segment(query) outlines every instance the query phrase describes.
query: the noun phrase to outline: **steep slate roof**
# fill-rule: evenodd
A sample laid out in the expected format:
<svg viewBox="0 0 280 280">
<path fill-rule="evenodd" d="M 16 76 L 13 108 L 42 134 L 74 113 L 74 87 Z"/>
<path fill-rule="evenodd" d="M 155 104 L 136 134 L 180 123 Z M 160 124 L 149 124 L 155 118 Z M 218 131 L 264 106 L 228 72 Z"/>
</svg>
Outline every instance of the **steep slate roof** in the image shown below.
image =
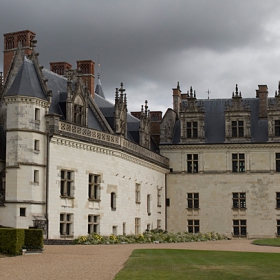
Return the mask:
<svg viewBox="0 0 280 280">
<path fill-rule="evenodd" d="M 13 82 L 11 86 L 6 93 L 5 96 L 13 96 L 17 95 L 20 96 L 37 97 L 44 100 L 48 100 L 47 99 L 46 95 L 45 95 L 38 76 L 35 68 L 32 61 L 28 60 L 25 58 Z"/>
<path fill-rule="evenodd" d="M 198 100 L 199 105 L 201 105 L 205 112 L 205 143 L 214 144 L 224 143 L 225 137 L 225 110 L 227 104 L 232 104 L 232 99 L 206 99 L 204 100 Z M 251 128 L 251 142 L 258 143 L 262 142 L 266 142 L 268 138 L 268 124 L 267 119 L 259 119 L 259 98 L 243 98 L 242 100 L 243 104 L 248 104 L 251 112 L 250 116 L 251 120 L 250 124 Z M 180 140 L 180 120 L 178 120 L 175 125 L 173 140 L 173 144 L 179 144 Z M 183 101 L 183 106 L 186 106 L 186 101 Z"/>
</svg>

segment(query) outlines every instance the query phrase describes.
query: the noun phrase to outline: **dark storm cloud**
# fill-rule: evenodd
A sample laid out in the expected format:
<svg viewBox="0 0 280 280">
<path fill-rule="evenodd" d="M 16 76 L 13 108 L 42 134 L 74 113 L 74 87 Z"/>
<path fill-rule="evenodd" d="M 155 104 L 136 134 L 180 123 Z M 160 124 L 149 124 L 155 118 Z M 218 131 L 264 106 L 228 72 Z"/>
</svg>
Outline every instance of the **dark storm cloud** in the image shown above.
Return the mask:
<svg viewBox="0 0 280 280">
<path fill-rule="evenodd" d="M 240 83 L 251 98 L 258 83 L 270 83 L 264 77 L 277 76 L 273 69 L 277 68 L 275 60 L 280 58 L 276 48 L 279 38 L 276 31 L 272 34 L 269 29 L 278 15 L 278 1 L 260 1 L 250 0 L 242 1 L 206 0 L 202 1 L 194 0 L 173 1 L 159 0 L 141 1 L 125 0 L 89 1 L 83 0 L 75 2 L 60 0 L 36 1 L 5 1 L 1 5 L 0 15 L 1 21 L 0 30 L 4 33 L 20 30 L 29 29 L 37 33 L 37 50 L 40 54 L 40 61 L 47 69 L 50 61 L 69 61 L 74 68 L 76 60 L 91 59 L 96 62 L 99 53 L 101 66 L 101 78 L 106 96 L 113 100 L 114 88 L 124 81 L 128 95 L 129 109 L 138 110 L 145 99 L 149 100 L 151 109 L 171 107 L 171 89 L 180 80 L 184 92 L 191 85 L 195 87 L 200 97 L 207 97 L 206 90 L 210 88 L 212 97 L 229 97 L 236 83 Z M 265 72 L 261 65 L 265 65 Z"/>
</svg>

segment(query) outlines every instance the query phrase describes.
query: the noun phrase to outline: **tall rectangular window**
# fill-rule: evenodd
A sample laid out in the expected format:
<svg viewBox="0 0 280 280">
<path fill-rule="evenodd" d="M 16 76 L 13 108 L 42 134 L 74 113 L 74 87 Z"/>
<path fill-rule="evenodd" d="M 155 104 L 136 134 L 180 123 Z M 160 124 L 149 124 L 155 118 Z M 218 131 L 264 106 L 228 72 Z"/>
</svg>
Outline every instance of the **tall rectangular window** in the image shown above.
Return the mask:
<svg viewBox="0 0 280 280">
<path fill-rule="evenodd" d="M 200 232 L 199 225 L 199 220 L 188 220 L 188 232 L 191 233 L 198 233 Z"/>
<path fill-rule="evenodd" d="M 74 123 L 77 123 L 75 124 L 81 125 L 82 123 L 82 116 L 83 106 L 75 104 L 74 107 Z"/>
<path fill-rule="evenodd" d="M 60 216 L 60 233 L 61 237 L 66 236 L 72 236 L 73 234 L 72 224 L 73 222 L 73 214 L 65 213 L 61 213 Z"/>
<path fill-rule="evenodd" d="M 135 203 L 140 204 L 141 202 L 141 185 L 136 183 L 135 186 Z"/>
<path fill-rule="evenodd" d="M 100 216 L 98 215 L 88 215 L 88 234 L 95 233 L 99 234 L 100 230 L 99 226 Z"/>
<path fill-rule="evenodd" d="M 233 235 L 236 236 L 246 236 L 247 234 L 246 220 L 233 220 Z"/>
<path fill-rule="evenodd" d="M 113 192 L 111 194 L 111 199 L 110 203 L 111 207 L 111 210 L 114 211 L 116 210 L 116 194 L 117 193 Z"/>
<path fill-rule="evenodd" d="M 34 183 L 39 183 L 39 170 L 34 170 Z"/>
<path fill-rule="evenodd" d="M 275 120 L 275 136 L 280 136 L 280 120 Z"/>
<path fill-rule="evenodd" d="M 40 122 L 40 109 L 39 108 L 35 108 L 35 114 L 34 118 L 35 116 L 35 121 Z"/>
<path fill-rule="evenodd" d="M 187 122 L 187 138 L 197 138 L 198 136 L 198 126 L 197 122 Z"/>
<path fill-rule="evenodd" d="M 198 173 L 198 154 L 187 154 L 187 172 L 190 173 Z"/>
<path fill-rule="evenodd" d="M 275 154 L 276 158 L 276 172 L 280 172 L 280 153 L 277 153 Z"/>
<path fill-rule="evenodd" d="M 88 192 L 88 198 L 92 200 L 96 200 L 100 201 L 100 175 L 93 174 L 89 174 Z"/>
<path fill-rule="evenodd" d="M 187 196 L 187 208 L 194 209 L 199 209 L 199 193 L 188 193 Z"/>
<path fill-rule="evenodd" d="M 126 223 L 124 221 L 123 226 L 123 235 L 126 235 Z"/>
<path fill-rule="evenodd" d="M 277 220 L 277 236 L 280 236 L 280 220 Z"/>
<path fill-rule="evenodd" d="M 151 215 L 151 196 L 149 193 L 147 196 L 147 211 L 148 215 Z"/>
<path fill-rule="evenodd" d="M 241 153 L 235 153 L 237 154 L 232 154 L 232 172 L 245 172 L 245 154 Z"/>
<path fill-rule="evenodd" d="M 35 138 L 34 143 L 34 149 L 35 151 L 39 151 L 39 140 L 36 140 Z"/>
<path fill-rule="evenodd" d="M 73 176 L 74 172 L 73 171 L 65 170 L 61 170 L 61 189 L 60 187 L 61 192 L 61 196 L 66 197 L 72 197 L 73 195 Z"/>
<path fill-rule="evenodd" d="M 141 232 L 141 219 L 139 218 L 135 218 L 135 234 L 140 234 Z"/>
<path fill-rule="evenodd" d="M 232 137 L 244 137 L 244 122 L 242 121 L 232 121 Z"/>
<path fill-rule="evenodd" d="M 280 209 L 280 192 L 276 192 L 276 208 L 279 209 Z"/>
<path fill-rule="evenodd" d="M 161 202 L 162 204 L 161 199 L 161 195 L 162 189 L 157 189 L 157 206 L 160 207 L 161 207 Z"/>
<path fill-rule="evenodd" d="M 20 216 L 26 216 L 26 208 L 20 208 Z"/>
<path fill-rule="evenodd" d="M 233 201 L 233 208 L 245 209 L 246 207 L 246 193 L 244 192 L 240 192 L 242 193 L 233 193 L 232 199 Z"/>
<path fill-rule="evenodd" d="M 157 219 L 157 229 L 161 229 L 161 219 Z"/>
</svg>

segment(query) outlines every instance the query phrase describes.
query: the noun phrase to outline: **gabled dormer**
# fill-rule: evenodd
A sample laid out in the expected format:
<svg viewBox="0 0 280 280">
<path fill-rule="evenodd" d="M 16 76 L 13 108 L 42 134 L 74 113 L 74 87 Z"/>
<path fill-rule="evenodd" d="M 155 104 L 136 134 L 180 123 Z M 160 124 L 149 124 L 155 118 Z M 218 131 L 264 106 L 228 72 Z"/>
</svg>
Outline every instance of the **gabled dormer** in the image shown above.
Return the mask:
<svg viewBox="0 0 280 280">
<path fill-rule="evenodd" d="M 242 95 L 240 91 L 238 93 L 238 85 L 236 85 L 235 92 L 232 93 L 232 102 L 226 105 L 225 114 L 225 142 L 247 142 L 251 141 L 251 133 L 250 116 L 251 112 L 248 105 L 244 103 L 242 99 Z"/>
<path fill-rule="evenodd" d="M 278 141 L 276 142 L 280 141 L 280 80 L 278 86 L 278 91 L 275 91 L 275 97 L 273 101 L 272 99 L 268 107 L 267 113 L 268 125 L 268 141 L 273 142 Z"/>
<path fill-rule="evenodd" d="M 67 73 L 68 80 L 67 83 L 67 88 L 66 111 L 66 121 L 79 125 L 84 126 L 88 126 L 88 102 L 89 92 L 82 79 L 79 71 L 72 70 L 68 70 Z"/>
<path fill-rule="evenodd" d="M 190 86 L 190 91 L 187 92 L 187 94 L 183 94 L 183 99 L 181 109 L 179 114 L 180 122 L 181 134 L 180 139 L 180 143 L 192 143 L 203 142 L 205 141 L 204 126 L 204 111 L 202 107 L 198 104 L 195 91 Z"/>
<path fill-rule="evenodd" d="M 126 138 L 127 136 L 127 103 L 126 94 L 124 94 L 125 90 L 123 87 L 123 83 L 121 83 L 121 85 L 120 89 L 116 88 L 115 99 L 115 103 L 114 122 L 114 127 L 115 133 L 120 135 Z"/>
</svg>

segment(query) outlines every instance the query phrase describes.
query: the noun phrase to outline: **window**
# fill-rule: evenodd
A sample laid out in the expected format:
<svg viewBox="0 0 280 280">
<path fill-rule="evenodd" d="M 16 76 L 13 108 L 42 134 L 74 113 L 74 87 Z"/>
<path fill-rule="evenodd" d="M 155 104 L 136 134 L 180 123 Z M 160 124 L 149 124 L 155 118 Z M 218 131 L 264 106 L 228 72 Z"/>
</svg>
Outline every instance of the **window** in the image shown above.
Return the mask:
<svg viewBox="0 0 280 280">
<path fill-rule="evenodd" d="M 161 207 L 161 195 L 162 189 L 157 189 L 157 206 L 160 207 Z"/>
<path fill-rule="evenodd" d="M 123 226 L 123 235 L 126 235 L 126 223 L 124 221 Z"/>
<path fill-rule="evenodd" d="M 280 172 L 280 153 L 276 153 L 276 172 Z"/>
<path fill-rule="evenodd" d="M 275 136 L 280 136 L 280 120 L 275 120 Z"/>
<path fill-rule="evenodd" d="M 39 183 L 39 170 L 34 170 L 34 183 Z"/>
<path fill-rule="evenodd" d="M 114 234 L 116 237 L 117 233 L 117 226 L 113 226 L 112 229 L 113 236 Z"/>
<path fill-rule="evenodd" d="M 20 216 L 26 216 L 26 208 L 20 208 Z"/>
<path fill-rule="evenodd" d="M 60 216 L 60 235 L 63 236 L 72 236 L 73 234 L 72 226 L 73 214 L 65 213 L 61 213 Z"/>
<path fill-rule="evenodd" d="M 276 208 L 279 209 L 280 209 L 280 192 L 276 192 Z"/>
<path fill-rule="evenodd" d="M 36 120 L 39 124 L 40 120 L 40 109 L 36 108 L 35 109 L 35 122 Z"/>
<path fill-rule="evenodd" d="M 233 198 L 233 208 L 245 209 L 246 207 L 246 193 L 244 192 L 240 193 L 233 193 L 232 200 Z"/>
<path fill-rule="evenodd" d="M 39 151 L 39 140 L 34 140 L 34 149 L 35 151 Z"/>
<path fill-rule="evenodd" d="M 199 220 L 188 220 L 188 232 L 191 233 L 199 233 Z"/>
<path fill-rule="evenodd" d="M 135 202 L 138 204 L 142 203 L 141 202 L 141 186 L 140 184 L 136 184 L 135 187 Z"/>
<path fill-rule="evenodd" d="M 139 218 L 135 218 L 135 234 L 140 234 L 141 233 L 140 229 L 141 219 Z"/>
<path fill-rule="evenodd" d="M 157 229 L 161 229 L 161 220 L 159 219 L 157 219 Z"/>
<path fill-rule="evenodd" d="M 77 125 L 81 125 L 82 123 L 82 116 L 83 106 L 75 104 L 74 105 L 74 123 L 79 124 Z"/>
<path fill-rule="evenodd" d="M 88 198 L 92 200 L 96 200 L 100 201 L 100 175 L 90 174 L 89 175 L 88 195 Z"/>
<path fill-rule="evenodd" d="M 147 211 L 148 215 L 151 215 L 151 196 L 149 193 L 147 196 Z"/>
<path fill-rule="evenodd" d="M 111 210 L 114 211 L 116 210 L 116 195 L 113 191 L 111 194 L 111 201 L 110 202 L 111 206 Z"/>
<path fill-rule="evenodd" d="M 150 231 L 151 229 L 151 224 L 147 224 L 147 229 L 145 230 Z"/>
<path fill-rule="evenodd" d="M 277 220 L 277 236 L 280 236 L 280 220 Z"/>
<path fill-rule="evenodd" d="M 187 208 L 194 209 L 199 209 L 199 194 L 197 193 L 188 193 L 187 196 Z"/>
<path fill-rule="evenodd" d="M 198 127 L 197 122 L 187 122 L 187 138 L 197 138 L 198 136 Z"/>
<path fill-rule="evenodd" d="M 244 137 L 244 122 L 242 121 L 232 121 L 232 137 Z"/>
<path fill-rule="evenodd" d="M 187 154 L 187 172 L 190 173 L 198 173 L 198 154 Z"/>
<path fill-rule="evenodd" d="M 233 220 L 233 235 L 236 236 L 246 236 L 247 234 L 246 224 L 246 220 Z"/>
<path fill-rule="evenodd" d="M 73 171 L 65 170 L 61 170 L 61 196 L 66 197 L 72 197 L 73 195 L 73 176 L 74 172 Z"/>
<path fill-rule="evenodd" d="M 232 154 L 232 172 L 245 172 L 245 154 Z"/>
<path fill-rule="evenodd" d="M 100 216 L 98 215 L 88 215 L 88 234 L 93 233 L 99 233 L 100 231 L 99 226 Z"/>
</svg>

